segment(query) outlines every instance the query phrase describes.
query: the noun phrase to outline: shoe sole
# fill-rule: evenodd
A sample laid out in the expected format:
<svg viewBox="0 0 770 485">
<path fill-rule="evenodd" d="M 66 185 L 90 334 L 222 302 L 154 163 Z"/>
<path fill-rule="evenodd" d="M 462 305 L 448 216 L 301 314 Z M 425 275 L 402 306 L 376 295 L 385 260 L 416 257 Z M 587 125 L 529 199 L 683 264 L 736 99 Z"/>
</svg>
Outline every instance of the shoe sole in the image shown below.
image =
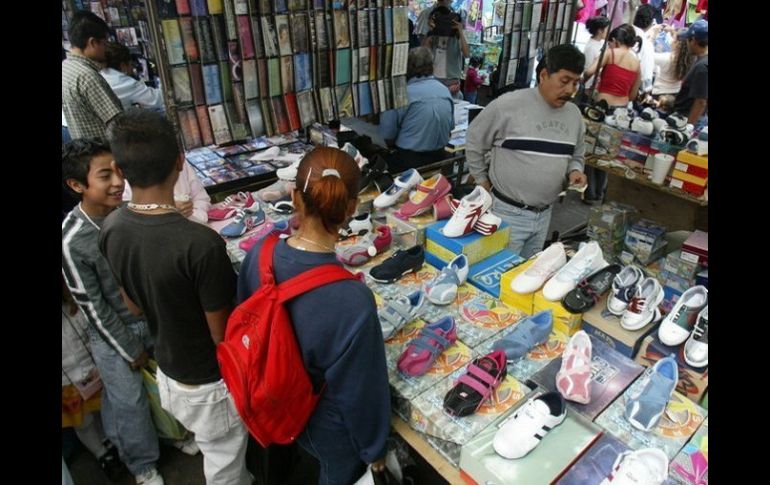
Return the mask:
<svg viewBox="0 0 770 485">
<path fill-rule="evenodd" d="M 642 324 L 638 324 L 634 326 L 633 327 L 624 325 L 621 318 L 620 323 L 621 327 L 627 330 L 632 331 L 638 330 L 644 327 L 650 323 L 656 320 L 656 314 L 660 311 L 656 310 L 655 310 L 651 313 L 651 317 Z"/>
<path fill-rule="evenodd" d="M 424 263 L 417 268 L 411 268 L 402 273 L 401 275 L 393 279 L 386 280 L 378 279 L 371 275 L 370 272 L 370 277 L 375 281 L 379 283 L 391 284 L 397 281 L 407 274 L 411 273 L 415 273 L 419 271 L 422 267 Z"/>
</svg>

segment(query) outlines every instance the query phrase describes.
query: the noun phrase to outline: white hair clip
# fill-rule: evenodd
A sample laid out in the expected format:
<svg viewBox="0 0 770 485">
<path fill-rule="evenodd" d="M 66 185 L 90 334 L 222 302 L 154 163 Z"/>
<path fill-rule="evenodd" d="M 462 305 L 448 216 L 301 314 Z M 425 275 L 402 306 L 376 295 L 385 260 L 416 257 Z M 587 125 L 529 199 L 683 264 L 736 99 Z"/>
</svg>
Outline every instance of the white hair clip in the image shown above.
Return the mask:
<svg viewBox="0 0 770 485">
<path fill-rule="evenodd" d="M 340 174 L 336 169 L 330 168 L 328 168 L 323 170 L 322 174 L 322 178 L 328 176 L 334 176 L 338 178 L 341 178 Z"/>
</svg>

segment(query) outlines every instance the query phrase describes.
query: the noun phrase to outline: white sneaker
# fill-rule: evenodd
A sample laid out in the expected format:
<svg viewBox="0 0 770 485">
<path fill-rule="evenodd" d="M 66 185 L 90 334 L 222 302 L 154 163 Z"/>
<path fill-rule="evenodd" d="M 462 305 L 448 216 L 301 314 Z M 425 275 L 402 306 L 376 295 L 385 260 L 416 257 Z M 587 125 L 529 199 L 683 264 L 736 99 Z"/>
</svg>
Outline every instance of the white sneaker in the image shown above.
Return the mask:
<svg viewBox="0 0 770 485">
<path fill-rule="evenodd" d="M 193 456 L 197 455 L 200 451 L 198 446 L 193 437 L 191 437 L 185 440 L 176 440 L 172 442 L 172 445 L 184 453 L 188 455 Z"/>
<path fill-rule="evenodd" d="M 607 308 L 612 315 L 621 316 L 626 309 L 628 304 L 635 294 L 639 284 L 644 277 L 642 270 L 632 264 L 624 268 L 618 275 L 616 275 L 613 281 L 611 293 L 607 301 Z"/>
<path fill-rule="evenodd" d="M 153 467 L 147 471 L 139 475 L 135 475 L 136 485 L 164 485 L 164 481 L 157 469 Z"/>
<path fill-rule="evenodd" d="M 549 392 L 531 399 L 519 408 L 512 416 L 496 433 L 493 440 L 493 447 L 500 456 L 509 459 L 521 458 L 534 449 L 552 428 L 562 423 L 566 417 L 567 411 L 566 403 L 561 395 L 557 392 Z"/>
<path fill-rule="evenodd" d="M 694 329 L 687 341 L 684 348 L 684 356 L 685 360 L 690 366 L 698 368 L 708 366 L 708 304 L 700 312 Z"/>
<path fill-rule="evenodd" d="M 545 282 L 549 278 L 565 265 L 567 260 L 563 244 L 559 241 L 551 245 L 540 254 L 532 265 L 525 271 L 516 276 L 511 283 L 511 287 L 512 291 L 522 294 L 528 294 L 537 291 Z"/>
<path fill-rule="evenodd" d="M 575 288 L 580 281 L 597 271 L 609 265 L 604 259 L 600 246 L 597 242 L 591 241 L 581 246 L 577 253 L 547 282 L 543 288 L 543 296 L 550 301 L 559 301 L 569 292 Z"/>
<path fill-rule="evenodd" d="M 459 237 L 471 233 L 475 224 L 484 213 L 491 208 L 492 202 L 492 198 L 488 191 L 480 186 L 476 186 L 471 193 L 462 198 L 459 205 L 452 216 L 442 230 L 443 235 L 447 237 Z"/>
<path fill-rule="evenodd" d="M 351 218 L 346 225 L 338 230 L 339 236 L 342 238 L 347 238 L 353 236 L 362 236 L 367 234 L 373 232 L 373 224 L 371 219 L 371 215 L 368 211 Z"/>
<path fill-rule="evenodd" d="M 636 293 L 632 298 L 620 321 L 621 327 L 630 330 L 637 330 L 642 328 L 652 321 L 656 320 L 661 317 L 658 307 L 663 300 L 664 296 L 662 288 L 659 282 L 654 278 L 648 277 L 643 280 L 637 288 Z"/>
<path fill-rule="evenodd" d="M 376 197 L 373 202 L 375 208 L 380 209 L 392 206 L 405 194 L 409 192 L 413 188 L 424 181 L 416 169 L 409 169 L 395 179 L 393 185 Z"/>
<path fill-rule="evenodd" d="M 699 312 L 704 308 L 708 301 L 708 291 L 703 285 L 697 285 L 686 290 L 679 298 L 671 311 L 664 319 L 658 331 L 659 338 L 662 343 L 669 346 L 676 346 L 686 341 L 697 320 Z"/>
<path fill-rule="evenodd" d="M 667 456 L 662 450 L 654 448 L 644 448 L 634 451 L 627 451 L 618 456 L 608 477 L 603 480 L 600 485 L 661 485 L 668 477 L 668 471 L 669 461 Z"/>
</svg>

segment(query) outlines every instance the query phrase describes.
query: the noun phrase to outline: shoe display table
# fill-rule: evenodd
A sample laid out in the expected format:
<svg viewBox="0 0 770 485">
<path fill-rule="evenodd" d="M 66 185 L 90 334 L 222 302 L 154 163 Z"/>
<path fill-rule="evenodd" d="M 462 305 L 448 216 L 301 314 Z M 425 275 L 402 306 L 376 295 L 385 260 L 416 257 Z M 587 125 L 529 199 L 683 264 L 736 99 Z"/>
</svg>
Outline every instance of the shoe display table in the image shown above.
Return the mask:
<svg viewBox="0 0 770 485">
<path fill-rule="evenodd" d="M 631 205 L 638 209 L 640 217 L 656 221 L 666 226 L 669 231 L 699 229 L 708 232 L 708 201 L 704 198 L 696 197 L 684 191 L 664 185 L 657 185 L 652 183 L 645 172 L 597 165 L 598 156 L 588 156 L 585 161 L 587 165 L 606 172 L 609 174 L 605 200 Z M 632 180 L 626 176 L 630 171 L 636 176 Z"/>
<path fill-rule="evenodd" d="M 443 457 L 435 448 L 426 441 L 422 434 L 414 430 L 400 417 L 394 414 L 391 421 L 393 429 L 418 453 L 451 485 L 467 485 L 461 476 L 460 470 Z"/>
</svg>

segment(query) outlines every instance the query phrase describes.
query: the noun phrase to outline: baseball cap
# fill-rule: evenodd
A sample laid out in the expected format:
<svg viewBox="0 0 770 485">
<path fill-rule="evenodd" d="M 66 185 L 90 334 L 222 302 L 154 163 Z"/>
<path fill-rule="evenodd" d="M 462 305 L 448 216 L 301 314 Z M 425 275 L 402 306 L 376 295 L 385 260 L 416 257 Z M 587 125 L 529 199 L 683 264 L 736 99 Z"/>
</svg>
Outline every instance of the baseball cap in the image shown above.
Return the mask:
<svg viewBox="0 0 770 485">
<path fill-rule="evenodd" d="M 700 19 L 691 24 L 687 30 L 678 34 L 678 39 L 683 40 L 691 38 L 695 38 L 697 40 L 708 41 L 708 21 Z"/>
</svg>

